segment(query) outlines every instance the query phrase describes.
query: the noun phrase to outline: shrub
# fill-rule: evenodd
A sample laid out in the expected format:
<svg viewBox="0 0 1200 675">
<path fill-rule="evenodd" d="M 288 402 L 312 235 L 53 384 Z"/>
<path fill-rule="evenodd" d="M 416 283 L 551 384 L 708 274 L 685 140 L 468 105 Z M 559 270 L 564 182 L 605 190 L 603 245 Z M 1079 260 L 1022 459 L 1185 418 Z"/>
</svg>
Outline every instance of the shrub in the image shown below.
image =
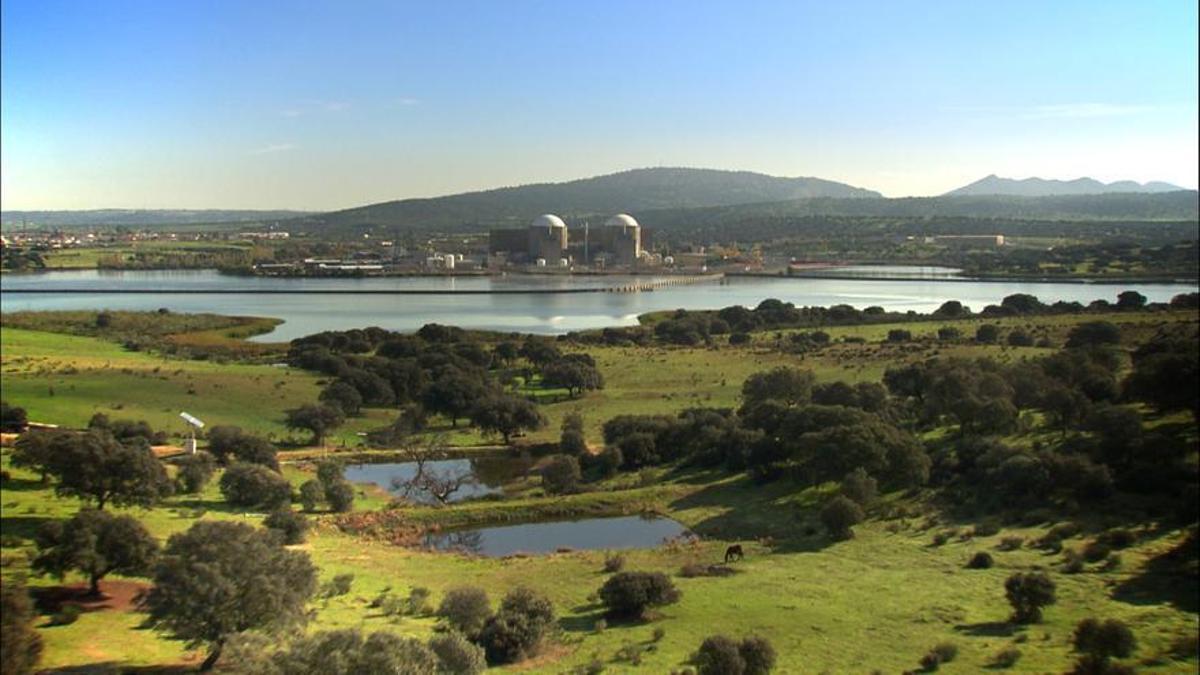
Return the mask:
<svg viewBox="0 0 1200 675">
<path fill-rule="evenodd" d="M 1130 628 L 1123 622 L 1113 619 L 1103 621 L 1093 618 L 1086 618 L 1078 624 L 1073 635 L 1073 645 L 1077 651 L 1095 656 L 1125 658 L 1132 654 L 1136 647 L 1136 639 Z"/>
<path fill-rule="evenodd" d="M 34 671 L 44 649 L 43 639 L 39 631 L 35 628 L 36 610 L 24 583 L 20 580 L 9 577 L 0 581 L 0 647 L 0 672 L 18 674 L 30 673 Z"/>
<path fill-rule="evenodd" d="M 887 342 L 894 343 L 907 342 L 912 339 L 911 331 L 904 329 L 892 329 L 888 331 L 887 338 Z"/>
<path fill-rule="evenodd" d="M 319 596 L 327 598 L 340 596 L 348 594 L 351 589 L 354 578 L 353 574 L 348 573 L 337 575 L 323 585 L 319 592 Z"/>
<path fill-rule="evenodd" d="M 878 495 L 877 482 L 862 467 L 858 467 L 843 478 L 840 489 L 842 495 L 863 507 L 867 507 L 877 499 Z"/>
<path fill-rule="evenodd" d="M 984 551 L 980 551 L 973 555 L 967 564 L 967 568 L 972 569 L 988 569 L 994 566 L 994 559 L 990 554 Z"/>
<path fill-rule="evenodd" d="M 634 618 L 642 617 L 648 607 L 672 604 L 678 601 L 680 594 L 669 577 L 660 572 L 620 572 L 609 578 L 601 588 L 599 594 L 602 603 L 607 607 L 609 615 L 613 617 Z"/>
<path fill-rule="evenodd" d="M 735 569 L 725 564 L 714 564 L 696 563 L 685 563 L 680 570 L 680 576 L 685 578 L 706 577 L 719 577 L 730 576 L 736 573 Z"/>
<path fill-rule="evenodd" d="M 176 483 L 179 493 L 194 494 L 201 492 L 216 471 L 216 459 L 209 452 L 199 451 L 194 454 L 184 456 L 177 461 L 178 470 L 176 474 Z"/>
<path fill-rule="evenodd" d="M 1013 329 L 1008 335 L 1006 339 L 1009 346 L 1021 346 L 1026 347 L 1034 345 L 1034 338 L 1028 333 L 1021 329 Z"/>
<path fill-rule="evenodd" d="M 264 526 L 280 535 L 284 544 L 289 545 L 300 544 L 304 542 L 309 525 L 307 518 L 303 515 L 292 510 L 288 505 L 277 509 L 267 516 L 264 522 Z"/>
<path fill-rule="evenodd" d="M 1112 548 L 1119 550 L 1127 548 L 1133 545 L 1137 542 L 1137 535 L 1129 530 L 1122 528 L 1117 528 L 1106 531 L 1098 539 Z"/>
<path fill-rule="evenodd" d="M 745 665 L 744 674 L 749 675 L 766 675 L 774 668 L 777 658 L 775 650 L 767 639 L 759 636 L 749 636 L 743 639 L 738 649 L 740 655 Z"/>
<path fill-rule="evenodd" d="M 439 663 L 439 672 L 448 675 L 475 675 L 483 672 L 487 667 L 484 649 L 472 643 L 460 633 L 452 632 L 443 635 L 435 636 L 428 645 L 436 656 Z"/>
<path fill-rule="evenodd" d="M 436 613 L 452 627 L 467 636 L 472 637 L 477 635 L 491 615 L 490 601 L 485 591 L 477 587 L 464 586 L 450 589 L 445 595 Z"/>
<path fill-rule="evenodd" d="M 843 495 L 837 495 L 827 501 L 820 513 L 820 519 L 831 537 L 838 540 L 848 539 L 853 537 L 852 527 L 863 520 L 864 514 L 860 506 Z"/>
<path fill-rule="evenodd" d="M 581 432 L 574 430 L 564 430 L 561 436 L 559 446 L 559 450 L 564 454 L 572 456 L 577 456 L 585 454 L 588 452 L 586 441 L 584 436 Z"/>
<path fill-rule="evenodd" d="M 1019 536 L 1007 536 L 1002 538 L 997 547 L 998 550 L 1007 551 L 1019 550 L 1024 544 L 1024 538 Z"/>
<path fill-rule="evenodd" d="M 1067 675 L 1134 675 L 1135 669 L 1131 667 L 1114 663 L 1107 658 L 1088 654 L 1079 658 Z"/>
<path fill-rule="evenodd" d="M 714 635 L 705 639 L 700 646 L 694 660 L 698 668 L 699 675 L 743 675 L 746 670 L 746 664 L 740 652 L 738 643 L 732 638 L 722 635 Z"/>
<path fill-rule="evenodd" d="M 299 499 L 303 509 L 307 512 L 314 512 L 324 500 L 325 490 L 321 483 L 317 480 L 309 480 L 302 484 L 299 489 Z"/>
<path fill-rule="evenodd" d="M 1020 650 L 1015 647 L 1010 646 L 1002 649 L 993 656 L 989 664 L 991 667 L 1003 669 L 1012 667 L 1018 662 L 1021 656 Z"/>
<path fill-rule="evenodd" d="M 1048 576 L 1041 572 L 1015 573 L 1005 581 L 1006 596 L 1014 611 L 1012 619 L 1017 623 L 1034 623 L 1041 620 L 1043 607 L 1056 603 L 1056 585 Z"/>
<path fill-rule="evenodd" d="M 572 493 L 576 491 L 581 477 L 579 463 L 575 456 L 562 455 L 552 459 L 542 470 L 543 485 L 546 492 L 555 495 Z"/>
<path fill-rule="evenodd" d="M 652 641 L 657 642 L 661 641 L 665 636 L 666 632 L 664 628 L 660 626 L 654 628 L 652 635 Z"/>
<path fill-rule="evenodd" d="M 978 537 L 982 537 L 993 536 L 999 533 L 1001 529 L 1001 525 L 997 520 L 991 519 L 986 519 L 976 524 L 973 528 L 973 536 Z"/>
<path fill-rule="evenodd" d="M 976 342 L 987 344 L 994 344 L 997 340 L 999 336 L 999 327 L 993 324 L 985 324 L 978 327 L 976 331 L 975 338 Z"/>
<path fill-rule="evenodd" d="M 954 661 L 958 653 L 958 648 L 955 644 L 947 642 L 943 642 L 934 647 L 930 652 L 937 655 L 941 663 L 948 663 Z"/>
<path fill-rule="evenodd" d="M 220 490 L 226 501 L 235 506 L 272 509 L 289 503 L 291 498 L 291 485 L 287 480 L 277 473 L 259 464 L 236 463 L 225 471 L 220 480 Z"/>
<path fill-rule="evenodd" d="M 553 605 L 544 596 L 525 588 L 518 588 L 511 592 L 502 600 L 499 611 L 487 621 L 480 633 L 479 642 L 485 651 L 488 662 L 494 664 L 511 663 L 534 653 L 554 621 Z"/>
<path fill-rule="evenodd" d="M 430 589 L 423 587 L 413 587 L 410 591 L 410 593 L 406 600 L 406 610 L 408 614 L 415 616 L 424 616 L 433 612 L 430 603 L 431 592 Z"/>
<path fill-rule="evenodd" d="M 626 560 L 624 554 L 617 554 L 607 555 L 604 562 L 603 571 L 610 574 L 620 572 L 624 567 Z"/>
<path fill-rule="evenodd" d="M 52 615 L 49 623 L 53 626 L 63 626 L 75 623 L 79 617 L 83 613 L 83 609 L 78 605 L 74 604 L 63 604 L 56 613 Z"/>
<path fill-rule="evenodd" d="M 1106 558 L 1110 554 L 1111 550 L 1108 544 L 1101 540 L 1097 539 L 1087 544 L 1083 550 L 1083 557 L 1089 562 L 1098 562 Z"/>
<path fill-rule="evenodd" d="M 338 480 L 325 487 L 325 497 L 332 511 L 341 513 L 352 511 L 355 495 L 352 484 L 345 480 Z"/>
<path fill-rule="evenodd" d="M 922 670 L 926 672 L 932 672 L 937 670 L 940 666 L 941 662 L 937 654 L 933 652 L 928 652 L 919 659 L 919 664 Z"/>
<path fill-rule="evenodd" d="M 619 471 L 624 461 L 623 454 L 620 448 L 613 446 L 606 447 L 597 457 L 596 463 L 601 477 L 612 477 Z"/>
<path fill-rule="evenodd" d="M 1067 574 L 1076 574 L 1082 572 L 1085 567 L 1083 556 L 1073 549 L 1068 549 L 1064 552 L 1063 567 L 1063 572 Z"/>
</svg>

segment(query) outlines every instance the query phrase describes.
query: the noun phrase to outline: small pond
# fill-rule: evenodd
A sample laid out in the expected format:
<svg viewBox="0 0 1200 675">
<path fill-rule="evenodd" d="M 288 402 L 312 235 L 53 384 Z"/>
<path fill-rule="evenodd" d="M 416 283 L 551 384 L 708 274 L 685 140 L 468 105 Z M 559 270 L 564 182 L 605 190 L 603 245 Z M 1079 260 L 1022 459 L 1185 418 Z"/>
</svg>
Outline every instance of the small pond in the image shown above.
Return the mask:
<svg viewBox="0 0 1200 675">
<path fill-rule="evenodd" d="M 669 518 L 657 516 L 626 516 L 568 521 L 545 522 L 431 533 L 426 536 L 426 547 L 447 551 L 459 551 L 492 557 L 500 557 L 516 553 L 550 553 L 562 548 L 581 550 L 610 549 L 652 548 L 689 531 L 683 525 Z"/>
<path fill-rule="evenodd" d="M 448 480 L 458 476 L 469 476 L 469 480 L 450 495 L 447 501 L 454 502 L 501 492 L 506 483 L 524 477 L 533 464 L 532 459 L 517 457 L 482 457 L 483 458 L 437 460 L 425 461 L 423 469 L 425 474 L 443 480 Z M 362 464 L 348 465 L 345 469 L 345 478 L 352 482 L 373 483 L 398 496 L 405 494 L 405 488 L 396 484 L 411 481 L 417 474 L 417 462 Z M 432 496 L 419 490 L 413 490 L 406 496 L 414 501 L 425 503 L 437 501 Z"/>
</svg>

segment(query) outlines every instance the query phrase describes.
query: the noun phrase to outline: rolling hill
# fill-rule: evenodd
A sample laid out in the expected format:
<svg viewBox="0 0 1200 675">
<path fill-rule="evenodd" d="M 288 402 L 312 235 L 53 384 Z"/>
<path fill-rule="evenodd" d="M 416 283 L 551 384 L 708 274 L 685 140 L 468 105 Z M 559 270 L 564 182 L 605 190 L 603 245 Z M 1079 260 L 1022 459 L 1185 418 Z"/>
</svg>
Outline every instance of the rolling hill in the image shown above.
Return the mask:
<svg viewBox="0 0 1200 675">
<path fill-rule="evenodd" d="M 572 217 L 661 209 L 706 207 L 814 198 L 880 198 L 880 193 L 826 180 L 806 177 L 784 178 L 749 172 L 683 168 L 647 168 L 560 183 L 534 184 L 432 198 L 398 200 L 334 212 L 303 219 L 306 223 L 330 229 L 368 225 L 378 227 L 411 227 L 421 229 L 461 229 L 465 227 L 511 223 L 521 224 L 545 212 Z"/>
</svg>

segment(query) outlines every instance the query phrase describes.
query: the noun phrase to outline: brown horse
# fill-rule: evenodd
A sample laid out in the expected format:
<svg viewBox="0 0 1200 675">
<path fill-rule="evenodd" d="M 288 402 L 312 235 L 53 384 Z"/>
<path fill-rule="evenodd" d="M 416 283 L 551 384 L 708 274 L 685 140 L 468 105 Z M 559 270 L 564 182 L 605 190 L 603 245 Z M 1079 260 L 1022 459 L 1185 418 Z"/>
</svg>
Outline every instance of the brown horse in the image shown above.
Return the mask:
<svg viewBox="0 0 1200 675">
<path fill-rule="evenodd" d="M 743 547 L 739 544 L 735 544 L 728 547 L 725 553 L 725 562 L 728 563 L 732 560 L 742 560 L 744 557 Z"/>
</svg>

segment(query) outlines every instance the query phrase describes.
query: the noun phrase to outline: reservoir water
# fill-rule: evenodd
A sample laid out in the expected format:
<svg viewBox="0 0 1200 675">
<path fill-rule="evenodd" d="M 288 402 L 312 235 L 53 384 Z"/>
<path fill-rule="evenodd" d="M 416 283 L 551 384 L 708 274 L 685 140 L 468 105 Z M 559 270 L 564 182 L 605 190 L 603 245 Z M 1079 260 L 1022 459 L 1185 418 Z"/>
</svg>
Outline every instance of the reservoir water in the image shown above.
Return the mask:
<svg viewBox="0 0 1200 675">
<path fill-rule="evenodd" d="M 688 529 L 672 519 L 658 516 L 625 516 L 618 517 L 535 523 L 438 532 L 426 535 L 425 543 L 427 547 L 445 551 L 458 551 L 493 557 L 500 557 L 517 553 L 549 553 L 561 549 L 588 550 L 652 548 L 686 533 Z"/>
<path fill-rule="evenodd" d="M 482 457 L 470 459 L 433 460 L 425 462 L 423 470 L 441 477 L 469 475 L 472 480 L 465 484 L 451 495 L 448 501 L 453 502 L 500 492 L 505 484 L 526 474 L 533 464 L 532 459 L 515 457 Z M 433 503 L 433 498 L 416 490 L 406 492 L 402 484 L 412 480 L 417 475 L 417 464 L 412 462 L 349 465 L 345 469 L 345 478 L 352 482 L 373 483 L 396 495 L 404 495 L 416 502 Z"/>
<path fill-rule="evenodd" d="M 634 293 L 546 293 L 555 289 L 612 287 L 654 277 L 587 276 L 423 277 L 341 279 L 327 278 L 299 279 L 229 276 L 213 271 L 73 271 L 0 275 L 3 311 L 84 309 L 151 310 L 165 307 L 173 311 L 275 317 L 285 321 L 274 332 L 254 338 L 260 341 L 284 341 L 321 331 L 377 326 L 392 330 L 411 331 L 430 321 L 475 329 L 550 334 L 602 327 L 636 325 L 639 313 L 677 309 L 714 309 L 737 304 L 752 307 L 769 297 L 804 306 L 847 304 L 860 308 L 876 305 L 895 311 L 931 311 L 947 300 L 958 300 L 976 311 L 1014 293 L 1031 293 L 1045 302 L 1110 300 L 1126 289 L 1138 290 L 1152 302 L 1164 302 L 1181 293 L 1197 292 L 1197 284 L 1104 284 L 961 280 L 948 268 L 876 267 L 864 268 L 853 278 L 805 278 L 737 277 Z M 337 295 L 221 294 L 228 290 L 303 291 L 308 289 L 449 291 L 440 295 Z M 84 294 L 53 291 L 81 288 L 106 291 Z M 13 291 L 38 288 L 46 292 L 31 295 Z M 870 278 L 866 275 L 911 278 L 907 280 Z M 503 289 L 505 294 L 477 293 Z M 148 290 L 152 293 L 126 293 L 130 290 Z M 453 294 L 466 289 L 474 294 Z"/>
</svg>

